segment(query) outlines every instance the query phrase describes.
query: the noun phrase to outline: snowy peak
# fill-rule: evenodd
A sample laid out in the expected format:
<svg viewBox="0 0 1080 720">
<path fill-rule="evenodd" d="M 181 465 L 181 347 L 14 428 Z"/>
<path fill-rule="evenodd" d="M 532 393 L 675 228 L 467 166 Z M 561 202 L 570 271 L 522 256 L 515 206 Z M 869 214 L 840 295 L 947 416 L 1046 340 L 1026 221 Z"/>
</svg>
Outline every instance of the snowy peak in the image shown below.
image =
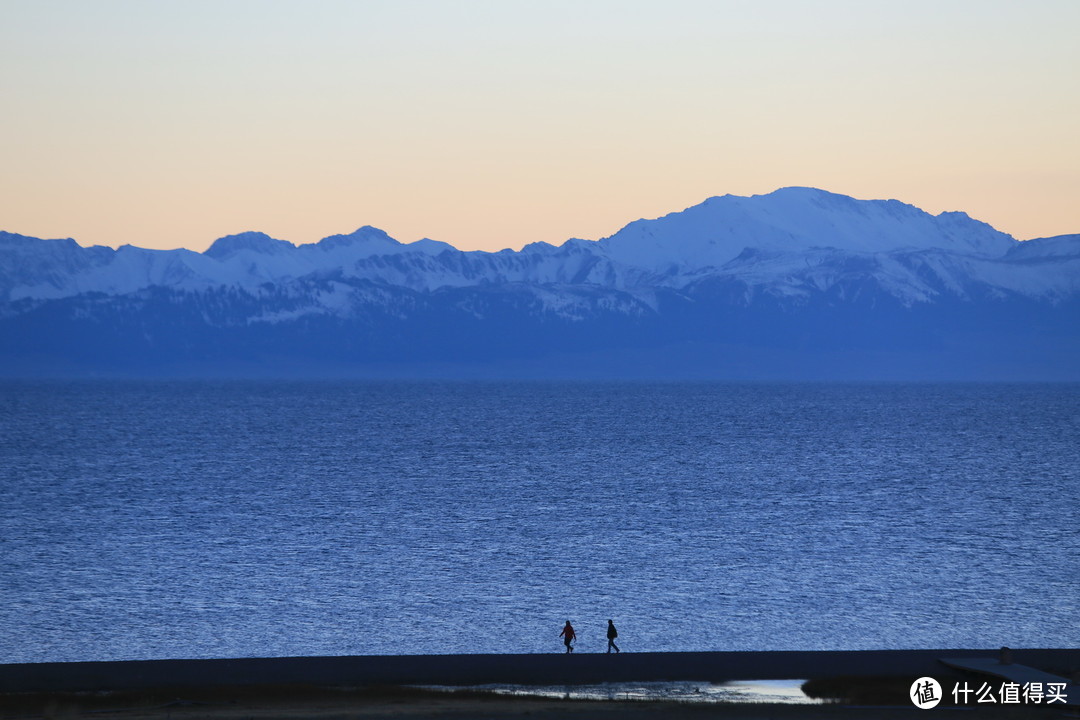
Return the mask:
<svg viewBox="0 0 1080 720">
<path fill-rule="evenodd" d="M 9 257 L 24 256 L 28 258 L 47 258 L 77 260 L 89 254 L 97 256 L 106 255 L 112 255 L 115 251 L 111 248 L 100 246 L 95 246 L 84 248 L 71 238 L 57 239 L 41 239 L 0 230 L 0 257 Z"/>
<path fill-rule="evenodd" d="M 428 238 L 424 238 L 403 246 L 409 250 L 416 251 L 429 255 L 438 255 L 446 251 L 457 252 L 456 248 L 446 242 L 436 241 Z"/>
<path fill-rule="evenodd" d="M 1040 260 L 1050 258 L 1080 258 L 1080 234 L 1073 234 L 1042 238 L 1019 242 L 1008 254 L 1007 259 L 1017 261 Z"/>
<path fill-rule="evenodd" d="M 246 232 L 218 238 L 203 254 L 218 260 L 224 260 L 246 250 L 261 254 L 272 255 L 288 251 L 295 247 L 291 242 L 275 239 L 261 232 Z"/>
<path fill-rule="evenodd" d="M 711 198 L 699 205 L 653 220 L 639 220 L 600 242 L 610 257 L 628 264 L 657 269 L 668 267 L 719 267 L 737 257 L 746 247 L 783 252 L 799 252 L 818 247 L 861 252 L 890 252 L 903 249 L 940 249 L 988 257 L 1001 257 L 1017 243 L 1013 238 L 961 213 L 946 213 L 935 217 L 915 207 L 895 200 L 859 200 L 816 189 L 791 187 L 765 195 L 745 197 L 727 195 Z"/>
<path fill-rule="evenodd" d="M 381 229 L 370 226 L 364 226 L 349 234 L 340 234 L 327 237 L 316 243 L 319 249 L 325 251 L 331 251 L 339 248 L 363 246 L 371 250 L 390 250 L 399 248 L 401 244 Z"/>
<path fill-rule="evenodd" d="M 35 245 L 39 245 L 42 243 L 51 243 L 69 246 L 77 246 L 77 243 L 72 238 L 46 240 L 5 231 L 0 231 L 0 247 L 5 249 Z"/>
<path fill-rule="evenodd" d="M 56 297 L 72 294 L 71 278 L 89 273 L 116 260 L 117 251 L 104 246 L 80 247 L 73 238 L 44 240 L 7 232 L 0 232 L 0 302 L 16 298 L 11 292 L 18 287 L 32 288 L 26 293 L 31 296 Z"/>
</svg>

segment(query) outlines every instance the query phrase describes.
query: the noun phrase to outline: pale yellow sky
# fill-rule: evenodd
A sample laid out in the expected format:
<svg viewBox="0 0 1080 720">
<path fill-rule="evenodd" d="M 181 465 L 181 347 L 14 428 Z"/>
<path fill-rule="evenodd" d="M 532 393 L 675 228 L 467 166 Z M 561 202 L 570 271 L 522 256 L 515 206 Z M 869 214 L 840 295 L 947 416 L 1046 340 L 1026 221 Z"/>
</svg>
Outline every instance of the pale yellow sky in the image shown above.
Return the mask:
<svg viewBox="0 0 1080 720">
<path fill-rule="evenodd" d="M 1075 0 L 737 1 L 420 1 L 0 0 L 0 229 L 43 237 L 73 237 L 81 243 L 203 250 L 221 235 L 255 229 L 299 244 L 373 224 L 405 243 L 427 236 L 467 249 L 519 248 L 528 242 L 604 237 L 632 220 L 678 211 L 714 195 L 764 193 L 788 185 L 806 185 L 863 198 L 897 198 L 932 212 L 961 210 L 1021 239 L 1080 231 L 1080 2 Z"/>
</svg>

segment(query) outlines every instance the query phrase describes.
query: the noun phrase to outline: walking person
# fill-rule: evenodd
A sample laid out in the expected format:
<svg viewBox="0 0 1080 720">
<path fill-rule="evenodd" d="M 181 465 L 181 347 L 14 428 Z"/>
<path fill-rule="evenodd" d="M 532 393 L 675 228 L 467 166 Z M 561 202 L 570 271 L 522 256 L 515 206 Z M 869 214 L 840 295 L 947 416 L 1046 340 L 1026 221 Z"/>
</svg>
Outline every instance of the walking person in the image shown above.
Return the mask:
<svg viewBox="0 0 1080 720">
<path fill-rule="evenodd" d="M 619 647 L 615 644 L 614 640 L 618 637 L 618 633 L 611 619 L 608 619 L 607 637 L 608 643 L 607 654 L 611 652 L 613 647 L 615 651 L 618 654 L 620 651 Z"/>
<path fill-rule="evenodd" d="M 572 653 L 573 651 L 572 641 L 576 639 L 576 634 L 569 620 L 567 620 L 565 625 L 559 636 L 563 637 L 567 653 Z"/>
</svg>

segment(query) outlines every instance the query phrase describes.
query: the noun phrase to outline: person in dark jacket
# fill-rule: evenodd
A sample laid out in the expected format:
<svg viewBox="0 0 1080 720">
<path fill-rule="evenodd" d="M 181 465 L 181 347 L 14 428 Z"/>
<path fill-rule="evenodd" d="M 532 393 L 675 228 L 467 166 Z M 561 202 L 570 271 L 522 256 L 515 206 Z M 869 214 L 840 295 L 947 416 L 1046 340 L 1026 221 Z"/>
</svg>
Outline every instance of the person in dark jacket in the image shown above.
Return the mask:
<svg viewBox="0 0 1080 720">
<path fill-rule="evenodd" d="M 620 653 L 620 650 L 613 640 L 619 635 L 611 619 L 609 619 L 607 631 L 608 647 L 607 652 L 610 653 L 613 647 L 616 653 Z"/>
<path fill-rule="evenodd" d="M 564 643 L 566 647 L 566 652 L 570 654 L 573 650 L 572 641 L 576 638 L 576 634 L 569 620 L 567 620 L 565 625 L 559 636 L 564 638 Z"/>
</svg>

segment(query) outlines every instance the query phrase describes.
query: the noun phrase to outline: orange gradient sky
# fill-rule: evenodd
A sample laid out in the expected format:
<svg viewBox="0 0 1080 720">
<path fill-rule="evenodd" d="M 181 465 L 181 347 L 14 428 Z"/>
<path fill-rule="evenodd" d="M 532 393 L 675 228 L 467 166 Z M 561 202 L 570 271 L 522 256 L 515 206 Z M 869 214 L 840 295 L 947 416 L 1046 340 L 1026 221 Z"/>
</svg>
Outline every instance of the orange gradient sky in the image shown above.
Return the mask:
<svg viewBox="0 0 1080 720">
<path fill-rule="evenodd" d="M 862 198 L 897 198 L 934 213 L 960 209 L 1020 239 L 1080 231 L 1080 3 L 1074 0 L 738 1 L 480 1 L 78 0 L 0 0 L 0 229 L 42 237 L 75 237 L 80 243 L 203 250 L 222 235 L 256 229 L 299 244 L 373 224 L 405 243 L 427 236 L 466 249 L 487 250 L 610 235 L 632 220 L 680 210 L 714 195 L 764 193 L 788 185 L 813 186 Z"/>
</svg>

